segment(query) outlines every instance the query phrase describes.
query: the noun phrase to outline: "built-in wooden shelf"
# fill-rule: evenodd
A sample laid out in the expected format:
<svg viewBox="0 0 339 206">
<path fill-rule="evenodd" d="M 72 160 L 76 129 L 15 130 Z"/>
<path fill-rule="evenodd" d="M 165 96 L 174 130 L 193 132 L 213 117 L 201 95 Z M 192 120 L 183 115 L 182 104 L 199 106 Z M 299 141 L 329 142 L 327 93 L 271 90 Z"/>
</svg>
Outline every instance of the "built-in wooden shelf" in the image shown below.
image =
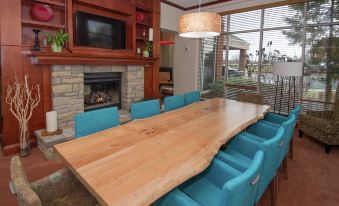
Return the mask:
<svg viewBox="0 0 339 206">
<path fill-rule="evenodd" d="M 65 27 L 64 25 L 50 23 L 48 22 L 42 22 L 38 21 L 30 20 L 23 19 L 22 21 L 22 25 L 25 26 L 40 28 L 45 29 L 58 30 Z"/>
<path fill-rule="evenodd" d="M 152 9 L 146 7 L 141 5 L 137 5 L 136 8 L 137 11 L 147 12 L 151 13 L 152 11 Z"/>
<path fill-rule="evenodd" d="M 141 41 L 147 41 L 149 39 L 146 37 L 136 37 L 136 40 Z"/>
<path fill-rule="evenodd" d="M 135 24 L 148 27 L 152 27 L 153 26 L 149 23 L 143 22 L 138 22 Z"/>
<path fill-rule="evenodd" d="M 59 7 L 65 8 L 65 3 L 61 2 L 59 2 L 51 0 L 26 0 L 24 2 L 32 3 L 30 2 L 34 3 L 34 2 L 46 4 Z"/>
<path fill-rule="evenodd" d="M 61 7 L 65 7 L 65 3 L 61 2 L 58 2 L 50 0 L 35 0 L 36 2 L 43 3 L 47 4 Z"/>
<path fill-rule="evenodd" d="M 147 58 L 134 56 L 128 57 L 114 57 L 111 55 L 96 55 L 84 54 L 64 53 L 54 53 L 38 52 L 31 51 L 23 53 L 31 58 L 31 63 L 34 64 L 55 65 L 53 64 L 62 65 L 66 65 L 87 64 L 120 65 L 144 65 L 153 63 L 157 58 Z"/>
</svg>

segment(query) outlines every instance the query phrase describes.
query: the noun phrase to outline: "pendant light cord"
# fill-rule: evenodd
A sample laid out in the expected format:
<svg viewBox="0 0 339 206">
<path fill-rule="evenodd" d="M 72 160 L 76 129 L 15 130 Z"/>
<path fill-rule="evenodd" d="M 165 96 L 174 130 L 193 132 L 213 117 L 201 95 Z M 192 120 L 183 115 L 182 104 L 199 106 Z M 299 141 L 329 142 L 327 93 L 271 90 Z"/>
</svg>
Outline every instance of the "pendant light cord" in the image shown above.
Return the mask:
<svg viewBox="0 0 339 206">
<path fill-rule="evenodd" d="M 198 10 L 200 14 L 201 8 L 201 0 L 199 0 L 199 9 Z"/>
</svg>

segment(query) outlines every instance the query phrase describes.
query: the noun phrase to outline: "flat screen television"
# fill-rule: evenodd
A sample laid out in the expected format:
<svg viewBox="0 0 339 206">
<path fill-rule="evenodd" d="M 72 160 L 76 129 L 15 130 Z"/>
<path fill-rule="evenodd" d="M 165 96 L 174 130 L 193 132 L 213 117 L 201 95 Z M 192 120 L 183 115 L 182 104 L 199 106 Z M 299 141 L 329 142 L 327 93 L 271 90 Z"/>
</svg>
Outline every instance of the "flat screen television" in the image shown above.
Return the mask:
<svg viewBox="0 0 339 206">
<path fill-rule="evenodd" d="M 126 49 L 126 22 L 124 21 L 109 18 L 79 11 L 76 11 L 76 46 L 83 46 L 100 48 L 113 49 Z"/>
</svg>

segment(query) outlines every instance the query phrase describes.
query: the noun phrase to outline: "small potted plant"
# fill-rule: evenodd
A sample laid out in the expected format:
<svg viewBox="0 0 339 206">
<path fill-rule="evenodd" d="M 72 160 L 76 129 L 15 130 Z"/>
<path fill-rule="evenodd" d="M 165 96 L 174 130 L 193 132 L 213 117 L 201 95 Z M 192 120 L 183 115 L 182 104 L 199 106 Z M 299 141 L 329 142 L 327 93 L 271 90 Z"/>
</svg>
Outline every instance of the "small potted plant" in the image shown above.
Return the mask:
<svg viewBox="0 0 339 206">
<path fill-rule="evenodd" d="M 146 57 L 147 58 L 151 56 L 152 48 L 152 42 L 150 41 L 145 41 L 145 47 L 143 53 L 143 57 Z"/>
<path fill-rule="evenodd" d="M 63 31 L 65 30 L 61 29 L 55 34 L 50 34 L 46 32 L 44 34 L 47 38 L 48 43 L 51 45 L 51 48 L 53 52 L 58 52 L 58 53 L 62 52 L 62 46 L 64 46 L 65 42 L 69 40 L 69 34 Z"/>
</svg>

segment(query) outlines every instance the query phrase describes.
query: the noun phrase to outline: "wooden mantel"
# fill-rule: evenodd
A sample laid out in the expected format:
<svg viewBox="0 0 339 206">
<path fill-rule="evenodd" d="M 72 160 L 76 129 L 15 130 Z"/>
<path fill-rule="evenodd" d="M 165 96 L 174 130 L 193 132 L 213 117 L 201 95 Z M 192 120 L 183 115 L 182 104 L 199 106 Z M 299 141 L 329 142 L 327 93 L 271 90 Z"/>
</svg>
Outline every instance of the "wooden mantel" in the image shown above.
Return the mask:
<svg viewBox="0 0 339 206">
<path fill-rule="evenodd" d="M 42 53 L 36 52 L 29 52 L 24 53 L 31 59 L 31 64 L 59 65 L 73 65 L 77 64 L 86 65 L 90 64 L 103 65 L 144 65 L 151 64 L 159 58 L 147 58 L 131 56 L 132 57 L 114 57 L 111 55 L 97 55 L 66 53 L 56 53 L 46 52 Z"/>
</svg>

